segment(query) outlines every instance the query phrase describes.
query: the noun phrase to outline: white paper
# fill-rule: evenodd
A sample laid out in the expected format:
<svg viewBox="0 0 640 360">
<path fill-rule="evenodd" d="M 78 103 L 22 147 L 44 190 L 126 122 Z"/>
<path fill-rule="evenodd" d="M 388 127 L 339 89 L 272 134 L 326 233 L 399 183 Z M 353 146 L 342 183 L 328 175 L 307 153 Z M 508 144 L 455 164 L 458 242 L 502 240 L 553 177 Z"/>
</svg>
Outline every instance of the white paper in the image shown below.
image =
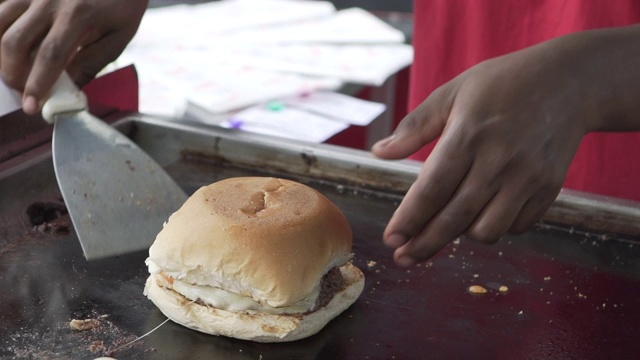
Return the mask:
<svg viewBox="0 0 640 360">
<path fill-rule="evenodd" d="M 339 121 L 354 125 L 363 126 L 368 125 L 385 111 L 386 105 L 381 103 L 364 100 L 338 93 L 332 92 L 321 91 L 285 99 L 283 103 L 288 106 L 292 106 L 298 109 L 314 113 Z"/>
<path fill-rule="evenodd" d="M 293 108 L 286 107 L 277 111 L 270 110 L 265 104 L 251 107 L 236 114 L 231 118 L 219 125 L 229 128 L 233 128 L 256 133 L 315 143 L 320 143 L 325 141 L 334 135 L 346 129 L 348 124 L 331 120 L 321 116 L 313 114 Z"/>
<path fill-rule="evenodd" d="M 22 98 L 21 93 L 11 88 L 2 81 L 0 79 L 0 117 L 19 109 L 22 107 Z"/>
<path fill-rule="evenodd" d="M 351 8 L 338 11 L 330 16 L 321 16 L 295 22 L 278 24 L 258 28 L 252 27 L 227 33 L 223 36 L 217 36 L 209 39 L 206 46 L 232 46 L 240 43 L 250 45 L 305 43 L 358 44 L 404 43 L 405 39 L 404 33 L 388 24 L 369 12 L 360 8 Z M 189 39 L 185 39 L 186 46 L 191 46 L 195 43 Z M 194 39 L 195 41 L 199 41 L 198 37 Z"/>
<path fill-rule="evenodd" d="M 297 44 L 293 45 L 265 45 L 257 47 L 244 47 L 228 48 L 227 52 L 218 56 L 218 62 L 229 64 L 241 64 L 261 69 L 302 74 L 313 76 L 335 77 L 344 81 L 358 84 L 380 86 L 391 75 L 402 69 L 411 63 L 413 58 L 413 49 L 410 45 L 402 44 L 372 45 L 356 45 Z"/>
<path fill-rule="evenodd" d="M 148 9 L 142 19 L 139 29 L 131 44 L 135 46 L 148 46 L 163 45 L 174 42 L 182 42 L 192 39 L 208 39 L 242 29 L 265 27 L 277 24 L 283 24 L 330 16 L 336 11 L 334 5 L 327 1 L 269 0 L 227 0 L 191 5 L 182 4 L 171 6 Z"/>
<path fill-rule="evenodd" d="M 195 5 L 178 5 L 147 10 L 138 32 L 118 61 L 120 65 L 134 64 L 139 71 L 140 91 L 140 108 L 142 112 L 179 117 L 189 102 L 215 114 L 225 113 L 270 100 L 321 90 L 336 90 L 346 82 L 368 85 L 382 85 L 389 76 L 410 64 L 413 57 L 412 46 L 404 44 L 403 34 L 361 8 L 338 11 L 329 1 L 277 0 L 226 0 Z"/>
<path fill-rule="evenodd" d="M 131 59 L 138 69 L 140 85 L 140 111 L 145 113 L 178 116 L 189 101 L 212 113 L 223 113 L 243 108 L 255 104 L 282 97 L 292 96 L 321 89 L 332 90 L 339 88 L 342 84 L 341 80 L 325 77 L 314 77 L 290 73 L 284 73 L 237 64 L 215 63 L 204 54 L 189 52 L 183 52 L 161 57 L 148 57 L 137 60 Z"/>
</svg>

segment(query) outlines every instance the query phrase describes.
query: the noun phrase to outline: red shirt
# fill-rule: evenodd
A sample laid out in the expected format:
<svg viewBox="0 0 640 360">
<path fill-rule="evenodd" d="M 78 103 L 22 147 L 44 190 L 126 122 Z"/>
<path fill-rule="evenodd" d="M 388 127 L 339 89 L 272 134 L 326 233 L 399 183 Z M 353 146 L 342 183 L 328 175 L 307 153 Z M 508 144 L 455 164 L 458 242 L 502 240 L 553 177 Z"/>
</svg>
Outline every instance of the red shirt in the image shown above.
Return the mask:
<svg viewBox="0 0 640 360">
<path fill-rule="evenodd" d="M 558 36 L 583 30 L 629 25 L 640 22 L 640 0 L 485 0 L 415 0 L 414 5 L 415 27 L 414 36 L 415 58 L 411 74 L 409 111 L 419 104 L 435 89 L 475 64 L 484 60 L 518 50 Z M 640 201 L 640 133 L 591 133 L 584 138 L 569 170 L 564 185 L 567 188 L 636 200 Z M 417 152 L 411 158 L 423 160 L 427 157 L 433 147 L 433 142 Z"/>
</svg>

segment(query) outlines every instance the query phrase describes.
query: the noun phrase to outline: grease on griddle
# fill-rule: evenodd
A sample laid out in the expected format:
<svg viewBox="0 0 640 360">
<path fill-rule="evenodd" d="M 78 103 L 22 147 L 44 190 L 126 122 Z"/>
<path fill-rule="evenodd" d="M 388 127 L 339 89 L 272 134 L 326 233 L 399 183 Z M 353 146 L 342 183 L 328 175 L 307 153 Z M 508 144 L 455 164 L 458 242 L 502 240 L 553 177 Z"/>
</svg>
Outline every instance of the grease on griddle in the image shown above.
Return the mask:
<svg viewBox="0 0 640 360">
<path fill-rule="evenodd" d="M 13 358 L 38 359 L 91 359 L 102 356 L 117 356 L 124 359 L 131 359 L 144 358 L 144 354 L 156 350 L 144 345 L 143 341 L 132 342 L 139 338 L 133 334 L 122 329 L 104 315 L 89 313 L 87 319 L 94 323 L 98 321 L 99 325 L 82 331 L 71 330 L 69 321 L 62 321 L 51 327 L 47 327 L 46 331 L 36 331 L 26 328 L 19 332 L 12 334 L 6 342 L 6 352 L 13 355 Z"/>
<path fill-rule="evenodd" d="M 68 235 L 70 231 L 70 220 L 68 216 L 68 211 L 63 202 L 35 202 L 27 208 L 26 213 L 35 230 L 43 233 L 61 235 Z"/>
</svg>

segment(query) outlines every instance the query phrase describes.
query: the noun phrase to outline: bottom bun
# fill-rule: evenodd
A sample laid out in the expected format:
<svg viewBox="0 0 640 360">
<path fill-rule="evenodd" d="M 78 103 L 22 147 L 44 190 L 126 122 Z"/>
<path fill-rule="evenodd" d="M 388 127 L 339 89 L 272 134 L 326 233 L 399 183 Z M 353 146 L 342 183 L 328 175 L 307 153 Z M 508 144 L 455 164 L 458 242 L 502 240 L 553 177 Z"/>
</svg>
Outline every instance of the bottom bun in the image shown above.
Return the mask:
<svg viewBox="0 0 640 360">
<path fill-rule="evenodd" d="M 164 280 L 160 275 L 152 274 L 148 279 L 145 286 L 145 294 L 160 310 L 163 314 L 173 321 L 184 326 L 207 334 L 218 335 L 259 342 L 285 342 L 297 340 L 308 337 L 317 333 L 329 322 L 353 304 L 362 292 L 364 285 L 364 274 L 355 266 L 349 263 L 339 267 L 346 284 L 334 296 L 327 305 L 315 311 L 303 314 L 287 315 L 268 314 L 250 310 L 239 312 L 233 312 L 199 304 L 190 300 L 173 290 L 163 287 Z"/>
</svg>

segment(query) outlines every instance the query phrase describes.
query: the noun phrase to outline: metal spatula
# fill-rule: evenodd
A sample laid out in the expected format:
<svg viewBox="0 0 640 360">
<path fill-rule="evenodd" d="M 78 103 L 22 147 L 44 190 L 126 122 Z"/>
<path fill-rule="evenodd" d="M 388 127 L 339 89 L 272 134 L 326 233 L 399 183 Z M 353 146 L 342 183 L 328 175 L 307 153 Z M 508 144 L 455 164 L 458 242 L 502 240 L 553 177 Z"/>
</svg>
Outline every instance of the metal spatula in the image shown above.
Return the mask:
<svg viewBox="0 0 640 360">
<path fill-rule="evenodd" d="M 47 122 L 54 123 L 52 153 L 55 175 L 86 259 L 91 260 L 146 249 L 151 245 L 169 215 L 185 201 L 187 196 L 160 166 L 127 137 L 88 112 L 86 96 L 75 85 L 67 74 L 63 73 L 53 89 L 51 96 L 43 107 L 42 114 Z"/>
</svg>

